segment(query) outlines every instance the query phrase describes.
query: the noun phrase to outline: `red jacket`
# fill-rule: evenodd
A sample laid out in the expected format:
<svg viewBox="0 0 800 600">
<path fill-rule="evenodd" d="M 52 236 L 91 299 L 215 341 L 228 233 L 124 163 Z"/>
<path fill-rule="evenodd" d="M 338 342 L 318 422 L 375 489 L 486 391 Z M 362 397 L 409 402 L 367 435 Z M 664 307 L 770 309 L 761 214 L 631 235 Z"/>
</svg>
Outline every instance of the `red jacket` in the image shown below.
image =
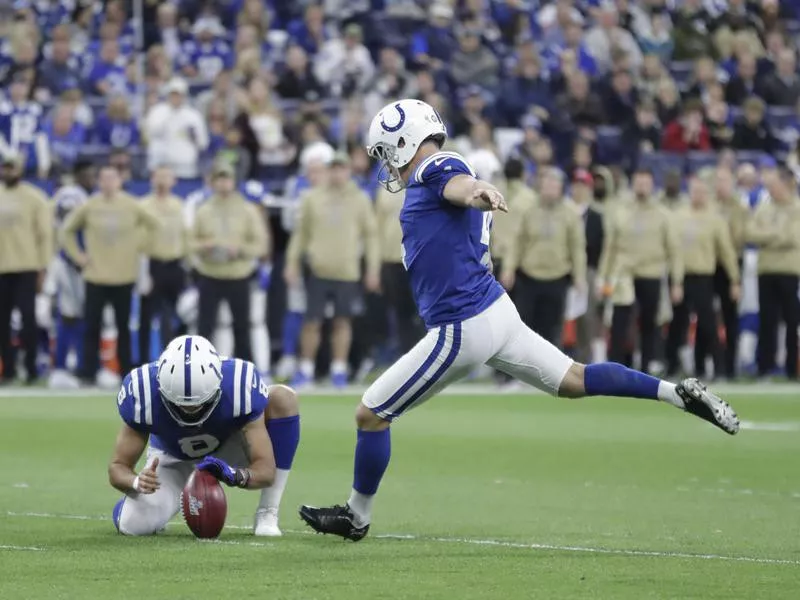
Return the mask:
<svg viewBox="0 0 800 600">
<path fill-rule="evenodd" d="M 705 124 L 702 124 L 698 138 L 695 143 L 688 143 L 684 138 L 684 129 L 680 121 L 676 119 L 665 128 L 662 139 L 661 149 L 668 152 L 681 153 L 686 153 L 690 151 L 711 151 L 711 146 L 710 137 L 708 129 Z"/>
</svg>

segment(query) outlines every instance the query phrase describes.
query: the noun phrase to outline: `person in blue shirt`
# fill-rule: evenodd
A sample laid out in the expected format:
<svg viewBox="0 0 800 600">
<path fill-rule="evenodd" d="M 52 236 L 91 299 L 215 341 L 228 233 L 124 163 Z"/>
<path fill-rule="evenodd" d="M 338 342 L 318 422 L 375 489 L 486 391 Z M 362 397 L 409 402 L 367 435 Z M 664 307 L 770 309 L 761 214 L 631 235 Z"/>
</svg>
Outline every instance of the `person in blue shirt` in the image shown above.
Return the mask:
<svg viewBox="0 0 800 600">
<path fill-rule="evenodd" d="M 60 173 L 65 173 L 71 171 L 77 160 L 83 144 L 86 138 L 86 128 L 74 119 L 74 108 L 68 105 L 61 105 L 56 108 L 52 117 L 44 125 L 43 130 L 49 140 L 51 160 Z"/>
<path fill-rule="evenodd" d="M 162 530 L 179 509 L 181 493 L 194 469 L 206 471 L 228 486 L 262 491 L 255 518 L 254 533 L 258 536 L 280 536 L 278 509 L 299 441 L 300 423 L 296 393 L 286 386 L 268 386 L 261 379 L 252 362 L 222 357 L 207 339 L 195 335 L 178 337 L 170 342 L 158 360 L 132 370 L 124 379 L 117 398 L 117 408 L 123 423 L 117 437 L 108 471 L 110 484 L 125 495 L 113 508 L 113 522 L 119 532 L 126 535 L 151 535 Z M 134 467 L 146 450 L 146 464 L 137 474 Z"/>
<path fill-rule="evenodd" d="M 108 103 L 106 111 L 97 118 L 94 124 L 91 138 L 93 143 L 107 149 L 114 148 L 126 148 L 138 146 L 140 142 L 140 131 L 137 123 L 130 113 L 130 106 L 128 100 L 123 96 L 118 95 L 111 98 Z"/>
<path fill-rule="evenodd" d="M 456 40 L 452 28 L 453 8 L 444 3 L 432 3 L 429 10 L 429 20 L 427 25 L 412 35 L 409 52 L 412 63 L 418 67 L 426 67 L 435 72 L 441 71 L 449 62 L 457 47 Z"/>
<path fill-rule="evenodd" d="M 221 71 L 231 69 L 234 64 L 234 57 L 229 45 L 222 37 L 224 30 L 216 17 L 201 17 L 195 24 L 193 28 L 194 39 L 184 43 L 178 63 L 185 76 L 210 84 Z"/>
<path fill-rule="evenodd" d="M 46 137 L 42 130 L 43 110 L 40 104 L 29 99 L 30 85 L 22 74 L 15 76 L 9 88 L 7 100 L 0 98 L 0 152 L 11 150 L 22 156 L 25 162 L 24 167 L 25 173 L 31 175 L 35 174 L 42 179 L 46 177 L 50 164 L 49 149 Z"/>
<path fill-rule="evenodd" d="M 427 335 L 385 372 L 365 392 L 356 413 L 357 434 L 353 484 L 347 504 L 320 508 L 305 505 L 300 507 L 300 516 L 313 530 L 357 541 L 368 535 L 374 498 L 391 457 L 390 425 L 395 418 L 419 406 L 481 364 L 488 365 L 552 395 L 573 398 L 588 396 L 622 396 L 663 401 L 704 419 L 732 435 L 739 431 L 739 421 L 732 408 L 693 377 L 676 385 L 614 363 L 580 364 L 525 326 L 512 302 L 492 273 L 489 249 L 493 211 L 509 212 L 505 198 L 491 183 L 477 179 L 472 167 L 457 153 L 442 151 L 447 135 L 436 109 L 419 100 L 407 99 L 388 104 L 374 117 L 368 133 L 369 154 L 382 163 L 381 182 L 389 191 L 406 190 L 400 217 L 403 258 L 419 312 L 428 330 Z"/>
<path fill-rule="evenodd" d="M 98 58 L 94 61 L 86 79 L 87 93 L 92 95 L 105 96 L 116 94 L 125 94 L 128 89 L 128 84 L 125 69 L 125 62 L 120 54 L 119 43 L 115 40 L 104 40 L 101 44 Z"/>
<path fill-rule="evenodd" d="M 324 11 L 321 5 L 314 3 L 310 3 L 305 10 L 303 19 L 296 19 L 289 23 L 287 31 L 291 40 L 296 44 L 302 47 L 310 56 L 314 56 L 319 50 L 329 36 L 324 24 Z"/>
</svg>

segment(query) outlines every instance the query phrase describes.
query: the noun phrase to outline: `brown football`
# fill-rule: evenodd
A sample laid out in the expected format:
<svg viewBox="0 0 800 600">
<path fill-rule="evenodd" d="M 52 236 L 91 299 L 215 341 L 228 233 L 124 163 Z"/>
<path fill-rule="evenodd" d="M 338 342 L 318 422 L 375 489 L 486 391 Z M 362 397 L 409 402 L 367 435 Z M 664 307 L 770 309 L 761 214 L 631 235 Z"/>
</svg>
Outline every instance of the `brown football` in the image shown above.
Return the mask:
<svg viewBox="0 0 800 600">
<path fill-rule="evenodd" d="M 218 537 L 224 525 L 227 513 L 227 500 L 223 489 L 219 482 L 210 473 L 195 470 L 190 477 L 183 491 L 181 500 L 183 516 L 189 528 L 197 538 L 205 539 Z"/>
</svg>

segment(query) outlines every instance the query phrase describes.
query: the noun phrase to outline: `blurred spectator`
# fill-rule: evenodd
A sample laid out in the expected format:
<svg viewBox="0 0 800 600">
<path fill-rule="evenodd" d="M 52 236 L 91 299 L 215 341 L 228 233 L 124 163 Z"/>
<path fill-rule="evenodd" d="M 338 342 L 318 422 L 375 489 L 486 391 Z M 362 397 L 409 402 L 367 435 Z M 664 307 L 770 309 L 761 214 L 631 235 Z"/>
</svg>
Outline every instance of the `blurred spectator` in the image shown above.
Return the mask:
<svg viewBox="0 0 800 600">
<path fill-rule="evenodd" d="M 153 106 L 145 117 L 144 132 L 148 145 L 148 168 L 152 170 L 157 166 L 170 166 L 178 178 L 195 178 L 199 176 L 198 164 L 200 153 L 207 147 L 209 142 L 206 124 L 202 116 L 186 99 L 188 87 L 184 80 L 175 77 L 166 87 L 167 99 Z"/>
<path fill-rule="evenodd" d="M 204 158 L 209 158 L 213 159 L 217 154 L 219 150 L 225 143 L 226 134 L 230 127 L 230 123 L 227 119 L 222 101 L 215 101 L 210 106 L 206 116 L 209 138 L 209 143 L 203 154 Z M 237 167 L 237 173 L 239 172 Z"/>
<path fill-rule="evenodd" d="M 642 61 L 642 52 L 632 34 L 619 26 L 619 14 L 616 6 L 612 0 L 603 0 L 600 7 L 597 25 L 589 30 L 586 34 L 584 40 L 588 51 L 597 62 L 598 67 L 601 72 L 607 72 L 611 67 L 612 50 L 617 49 L 623 51 L 631 61 L 631 67 L 638 71 Z"/>
<path fill-rule="evenodd" d="M 729 146 L 734 134 L 734 119 L 733 114 L 728 105 L 724 100 L 715 98 L 709 101 L 706 106 L 705 115 L 705 123 L 708 128 L 711 145 L 714 150 L 719 150 Z"/>
<path fill-rule="evenodd" d="M 769 193 L 770 201 L 761 203 L 746 227 L 745 240 L 758 246 L 758 281 L 760 317 L 759 321 L 758 372 L 761 377 L 770 376 L 774 369 L 777 346 L 778 325 L 781 319 L 786 325 L 786 374 L 789 379 L 796 381 L 798 365 L 798 327 L 800 323 L 800 304 L 797 299 L 798 279 L 800 272 L 800 206 L 795 189 L 796 185 L 792 177 L 779 173 L 778 169 L 771 169 L 764 173 L 764 183 Z"/>
<path fill-rule="evenodd" d="M 174 62 L 168 57 L 163 46 L 157 44 L 150 47 L 146 53 L 144 66 L 146 79 L 149 81 L 151 86 L 156 89 L 167 82 L 173 75 L 173 66 Z"/>
<path fill-rule="evenodd" d="M 42 130 L 43 111 L 39 103 L 29 100 L 30 84 L 22 74 L 18 73 L 14 77 L 8 91 L 8 100 L 0 98 L 0 152 L 16 151 L 21 156 L 24 164 L 24 174 L 35 175 L 45 180 L 50 168 L 50 159 L 49 146 L 46 136 Z"/>
<path fill-rule="evenodd" d="M 657 57 L 660 61 L 667 62 L 671 60 L 674 48 L 672 24 L 667 13 L 662 11 L 655 11 L 646 18 L 647 20 L 646 26 L 638 31 L 637 36 L 643 52 L 645 56 L 650 55 Z"/>
<path fill-rule="evenodd" d="M 718 209 L 725 222 L 729 232 L 737 260 L 741 263 L 744 246 L 744 228 L 749 216 L 749 208 L 743 205 L 731 169 L 724 167 L 718 167 L 715 172 L 714 183 L 714 193 Z M 723 359 L 721 367 L 721 374 L 730 379 L 736 377 L 739 330 L 738 300 L 731 297 L 732 282 L 727 271 L 722 265 L 718 264 L 714 278 L 715 294 L 719 299 L 722 322 L 725 330 Z"/>
<path fill-rule="evenodd" d="M 449 65 L 450 75 L 455 84 L 459 86 L 470 84 L 476 84 L 488 89 L 496 87 L 498 82 L 499 68 L 499 63 L 496 57 L 484 43 L 481 36 L 481 31 L 473 21 L 464 25 L 458 33 L 458 48 L 453 54 Z"/>
<path fill-rule="evenodd" d="M 731 144 L 734 149 L 739 150 L 758 151 L 772 154 L 777 148 L 777 143 L 770 130 L 769 126 L 765 120 L 766 106 L 760 98 L 753 97 L 744 102 L 743 109 L 743 115 L 735 123 L 733 136 Z"/>
<path fill-rule="evenodd" d="M 419 31 L 413 34 L 411 41 L 410 55 L 415 65 L 421 67 L 426 67 L 435 71 L 439 71 L 449 64 L 456 49 L 456 42 L 451 29 L 451 24 L 453 16 L 453 9 L 447 2 L 440 0 L 433 0 L 428 11 L 428 24 Z"/>
<path fill-rule="evenodd" d="M 130 152 L 125 148 L 112 148 L 109 155 L 108 165 L 117 171 L 120 179 L 120 185 L 124 191 L 128 191 L 133 181 L 133 171 L 132 158 Z"/>
<path fill-rule="evenodd" d="M 731 77 L 726 85 L 725 93 L 726 101 L 734 106 L 739 106 L 748 98 L 756 93 L 757 83 L 757 65 L 755 57 L 751 54 L 739 55 L 736 65 L 736 73 Z"/>
<path fill-rule="evenodd" d="M 689 182 L 689 202 L 687 208 L 675 215 L 675 223 L 685 262 L 684 297 L 680 302 L 675 303 L 666 346 L 667 375 L 676 376 L 679 370 L 678 351 L 685 341 L 691 313 L 696 314 L 696 338 L 694 348 L 694 374 L 704 379 L 706 373 L 706 357 L 714 359 L 714 372 L 719 374 L 723 370 L 719 359 L 718 346 L 717 319 L 714 308 L 714 274 L 718 263 L 723 266 L 731 284 L 727 293 L 732 301 L 738 300 L 740 292 L 740 274 L 736 255 L 727 224 L 711 204 L 711 195 L 707 183 L 695 175 Z"/>
<path fill-rule="evenodd" d="M 634 174 L 632 184 L 633 202 L 619 203 L 614 211 L 606 215 L 604 247 L 598 272 L 598 290 L 607 296 L 610 290 L 613 307 L 609 360 L 630 364 L 628 338 L 634 305 L 638 305 L 641 357 L 641 369 L 647 372 L 654 357 L 659 332 L 655 324 L 661 293 L 662 279 L 666 271 L 670 273 L 672 284 L 671 294 L 673 302 L 680 302 L 682 298 L 683 266 L 679 242 L 674 228 L 672 216 L 667 209 L 659 205 L 654 195 L 654 182 L 652 173 L 640 167 Z"/>
<path fill-rule="evenodd" d="M 158 316 L 160 340 L 162 348 L 173 338 L 177 301 L 185 286 L 185 274 L 182 262 L 188 255 L 188 233 L 184 225 L 183 205 L 182 200 L 171 193 L 176 181 L 172 171 L 164 166 L 154 170 L 151 178 L 152 192 L 141 201 L 141 205 L 158 218 L 158 227 L 147 232 L 143 246 L 145 254 L 149 256 L 145 289 L 140 298 L 139 362 L 151 361 L 151 333 L 153 317 Z"/>
<path fill-rule="evenodd" d="M 298 45 L 310 55 L 315 56 L 329 37 L 329 35 L 324 23 L 324 12 L 322 6 L 314 3 L 309 3 L 305 9 L 303 20 L 297 19 L 288 24 L 287 31 L 292 41 Z"/>
<path fill-rule="evenodd" d="M 270 29 L 271 21 L 270 13 L 267 9 L 267 5 L 261 0 L 244 0 L 240 5 L 239 13 L 237 19 L 237 32 L 247 27 L 255 27 L 258 39 L 264 39 Z M 232 2 L 235 7 L 238 2 Z"/>
<path fill-rule="evenodd" d="M 18 75 L 23 77 L 32 83 L 35 77 L 35 70 L 38 57 L 38 48 L 36 42 L 32 39 L 26 37 L 19 40 L 12 45 L 13 51 L 12 55 L 13 61 L 7 75 L 7 79 L 13 79 Z"/>
<path fill-rule="evenodd" d="M 178 27 L 178 7 L 174 4 L 169 2 L 159 3 L 157 10 L 157 25 L 156 29 L 158 36 L 157 42 L 163 49 L 165 54 L 172 63 L 177 62 L 181 55 L 182 51 L 181 33 Z"/>
<path fill-rule="evenodd" d="M 285 70 L 279 78 L 276 90 L 281 97 L 287 99 L 304 99 L 309 92 L 314 92 L 318 98 L 324 97 L 323 87 L 314 74 L 308 59 L 306 51 L 299 45 L 292 45 L 287 49 Z"/>
<path fill-rule="evenodd" d="M 53 115 L 45 124 L 43 130 L 49 141 L 51 160 L 58 174 L 65 174 L 71 171 L 78 158 L 81 147 L 87 136 L 86 128 L 80 123 L 75 121 L 73 108 L 68 105 L 58 105 L 54 111 Z"/>
<path fill-rule="evenodd" d="M 223 39 L 225 31 L 218 19 L 211 16 L 205 16 L 198 19 L 191 30 L 195 39 L 184 42 L 179 60 L 179 64 L 184 75 L 203 83 L 211 83 L 221 71 L 233 68 L 234 58 L 229 46 Z"/>
<path fill-rule="evenodd" d="M 567 172 L 573 175 L 579 171 L 588 171 L 591 167 L 593 163 L 593 144 L 589 139 L 577 138 L 572 147 L 572 152 L 571 159 Z"/>
<path fill-rule="evenodd" d="M 500 122 L 509 127 L 519 126 L 520 118 L 530 109 L 538 110 L 540 118 L 546 119 L 553 110 L 552 95 L 549 84 L 542 76 L 540 60 L 537 56 L 519 61 L 516 65 L 511 77 L 502 83 L 498 92 L 497 107 Z"/>
<path fill-rule="evenodd" d="M 402 57 L 395 48 L 385 47 L 380 50 L 377 70 L 373 78 L 367 86 L 368 91 L 364 107 L 365 112 L 369 114 L 377 113 L 389 100 L 404 97 L 411 84 L 411 77 L 405 68 Z"/>
<path fill-rule="evenodd" d="M 213 195 L 197 209 L 190 238 L 190 249 L 197 257 L 199 300 L 198 333 L 210 338 L 216 329 L 220 304 L 223 300 L 228 304 L 233 321 L 234 353 L 246 360 L 252 360 L 250 329 L 251 299 L 250 280 L 257 268 L 257 262 L 266 257 L 269 242 L 267 229 L 257 206 L 245 200 L 236 190 L 233 167 L 222 160 L 217 160 L 211 170 Z"/>
<path fill-rule="evenodd" d="M 449 133 L 453 137 L 458 137 L 469 134 L 473 125 L 478 122 L 487 120 L 490 115 L 489 108 L 488 93 L 479 86 L 475 85 L 470 85 L 462 90 L 460 95 L 462 102 L 461 109 L 452 121 Z"/>
<path fill-rule="evenodd" d="M 711 56 L 714 51 L 713 42 L 709 26 L 711 19 L 703 4 L 703 0 L 685 0 L 676 11 L 674 17 L 673 39 L 675 44 L 672 59 L 678 61 L 689 61 L 705 56 Z"/>
<path fill-rule="evenodd" d="M 787 106 L 795 106 L 800 95 L 800 79 L 797 74 L 796 51 L 792 48 L 788 48 L 781 51 L 777 57 L 775 71 L 764 78 L 758 87 L 760 96 L 765 100 L 768 105 Z"/>
<path fill-rule="evenodd" d="M 638 102 L 638 93 L 633 84 L 633 79 L 628 71 L 620 70 L 606 77 L 602 89 L 603 110 L 608 124 L 620 127 L 626 126 L 635 119 L 635 109 Z"/>
<path fill-rule="evenodd" d="M 342 38 L 333 38 L 324 43 L 314 60 L 314 73 L 318 81 L 329 89 L 334 96 L 349 97 L 364 90 L 371 79 L 375 70 L 375 66 L 367 49 L 363 43 L 363 31 L 360 25 L 353 23 L 345 27 Z"/>
<path fill-rule="evenodd" d="M 44 272 L 53 255 L 53 233 L 52 214 L 47 200 L 38 188 L 22 181 L 23 169 L 22 157 L 16 151 L 2 154 L 0 197 L 0 289 L 0 356 L 3 366 L 0 383 L 10 383 L 16 378 L 16 364 L 13 358 L 11 339 L 11 315 L 15 307 L 20 311 L 22 319 L 21 344 L 25 353 L 26 383 L 34 383 L 37 377 L 36 357 L 37 335 L 35 309 L 35 296 L 42 284 Z"/>
<path fill-rule="evenodd" d="M 655 152 L 660 148 L 662 134 L 661 126 L 657 116 L 654 103 L 648 99 L 644 99 L 636 106 L 634 120 L 627 125 L 623 131 L 622 138 L 624 161 L 625 166 L 631 171 L 637 169 L 640 155 Z"/>
<path fill-rule="evenodd" d="M 569 75 L 570 69 L 565 72 L 565 56 L 567 61 L 574 69 L 578 69 L 593 77 L 598 74 L 598 67 L 596 61 L 588 51 L 584 39 L 584 32 L 579 22 L 573 21 L 563 25 L 563 38 L 559 41 L 546 46 L 543 55 L 548 69 L 551 73 L 561 71 L 561 75 Z"/>
<path fill-rule="evenodd" d="M 42 61 L 38 68 L 37 87 L 47 90 L 49 97 L 56 97 L 67 88 L 77 87 L 80 76 L 78 59 L 71 52 L 68 27 L 61 26 L 53 30 L 49 58 Z"/>
<path fill-rule="evenodd" d="M 709 131 L 703 120 L 702 104 L 696 100 L 690 100 L 684 106 L 680 117 L 668 124 L 664 130 L 662 149 L 667 152 L 684 153 L 691 151 L 707 151 L 711 149 Z"/>
<path fill-rule="evenodd" d="M 680 115 L 680 97 L 678 89 L 673 79 L 667 76 L 659 81 L 656 98 L 656 105 L 659 120 L 661 124 L 668 124 Z"/>
<path fill-rule="evenodd" d="M 94 385 L 99 365 L 99 347 L 105 304 L 112 304 L 117 332 L 117 355 L 122 373 L 127 373 L 131 367 L 131 344 L 129 324 L 133 285 L 138 277 L 142 231 L 158 227 L 157 218 L 121 189 L 122 183 L 119 173 L 114 167 L 104 167 L 99 174 L 99 192 L 70 213 L 61 230 L 63 247 L 71 261 L 82 268 L 86 285 L 85 316 L 86 322 L 81 379 L 86 383 Z M 78 238 L 79 232 L 83 232 L 84 248 Z"/>
<path fill-rule="evenodd" d="M 203 116 L 208 117 L 209 108 L 212 103 L 221 103 L 224 108 L 225 115 L 227 120 L 231 121 L 236 117 L 238 110 L 238 99 L 237 95 L 238 89 L 234 87 L 231 71 L 225 70 L 217 74 L 210 89 L 200 93 L 195 99 L 194 104 Z"/>
<path fill-rule="evenodd" d="M 555 111 L 559 119 L 567 118 L 569 123 L 567 127 L 582 127 L 593 128 L 603 123 L 604 117 L 602 102 L 598 95 L 591 90 L 588 78 L 583 72 L 578 71 L 569 79 L 566 92 L 556 98 Z"/>
<path fill-rule="evenodd" d="M 573 0 L 555 0 L 557 1 L 546 5 L 540 9 L 536 15 L 536 22 L 541 30 L 542 36 L 542 41 L 544 45 L 561 44 L 566 37 L 566 30 L 573 25 L 577 25 L 580 29 L 584 22 L 583 16 L 579 10 L 574 6 Z"/>
<path fill-rule="evenodd" d="M 688 196 L 682 191 L 683 179 L 683 173 L 677 169 L 673 168 L 668 170 L 664 173 L 663 188 L 661 192 L 657 194 L 660 204 L 674 214 L 682 213 L 688 204 Z"/>
<path fill-rule="evenodd" d="M 718 77 L 716 71 L 716 63 L 709 57 L 701 57 L 694 62 L 692 76 L 689 82 L 689 87 L 685 95 L 686 98 L 698 98 L 703 102 L 707 102 L 709 93 L 709 88 L 718 84 Z"/>
<path fill-rule="evenodd" d="M 331 377 L 334 385 L 341 387 L 347 384 L 347 362 L 352 337 L 351 319 L 362 313 L 361 278 L 368 291 L 376 292 L 380 284 L 380 254 L 374 213 L 371 201 L 358 188 L 350 177 L 349 160 L 343 153 L 337 153 L 332 160 L 328 184 L 308 191 L 303 197 L 299 217 L 288 248 L 284 276 L 289 287 L 296 287 L 300 281 L 302 259 L 307 260 L 310 272 L 306 285 L 308 296 L 308 305 L 301 338 L 301 359 L 300 368 L 293 381 L 294 386 L 299 387 L 313 382 L 315 361 L 320 341 L 320 331 L 327 303 L 332 302 L 334 306 L 333 316 Z M 343 245 L 340 239 L 348 239 L 358 243 Z M 362 246 L 366 268 L 362 271 L 361 250 Z"/>
<path fill-rule="evenodd" d="M 517 226 L 512 233 L 504 259 L 501 281 L 506 289 L 514 288 L 518 299 L 516 303 L 521 310 L 520 315 L 527 325 L 547 340 L 560 347 L 567 295 L 571 283 L 581 290 L 586 290 L 586 266 L 585 239 L 583 223 L 574 207 L 566 203 L 564 194 L 563 173 L 556 169 L 548 169 L 542 174 L 540 191 L 537 202 L 529 206 L 525 212 L 517 216 Z"/>
<path fill-rule="evenodd" d="M 124 96 L 114 96 L 108 102 L 106 111 L 98 117 L 93 128 L 92 141 L 104 148 L 126 148 L 138 146 L 140 142 L 140 136 L 138 124 L 130 112 L 129 103 Z"/>
<path fill-rule="evenodd" d="M 657 55 L 653 54 L 644 54 L 642 67 L 636 82 L 636 86 L 640 94 L 643 94 L 651 98 L 657 97 L 659 85 L 662 79 L 669 76 L 663 64 Z"/>
<path fill-rule="evenodd" d="M 571 189 L 571 198 L 581 218 L 584 231 L 587 272 L 587 285 L 584 292 L 587 296 L 586 312 L 577 319 L 576 324 L 577 345 L 576 352 L 576 359 L 587 363 L 595 362 L 593 347 L 603 343 L 601 335 L 600 303 L 596 290 L 596 277 L 603 246 L 604 231 L 602 214 L 592 206 L 594 184 L 592 174 L 587 169 L 580 169 L 574 172 Z"/>
<path fill-rule="evenodd" d="M 292 150 L 286 139 L 280 110 L 274 103 L 272 91 L 264 78 L 256 78 L 251 80 L 247 90 L 247 94 L 242 104 L 242 111 L 236 118 L 234 123 L 241 133 L 242 144 L 249 154 L 251 168 L 249 178 L 259 178 L 265 167 L 288 164 L 292 157 Z"/>
<path fill-rule="evenodd" d="M 125 62 L 119 52 L 119 43 L 115 38 L 101 42 L 99 56 L 94 62 L 86 78 L 86 88 L 88 93 L 96 95 L 105 96 L 116 94 L 128 94 L 128 88 L 125 70 Z"/>
</svg>

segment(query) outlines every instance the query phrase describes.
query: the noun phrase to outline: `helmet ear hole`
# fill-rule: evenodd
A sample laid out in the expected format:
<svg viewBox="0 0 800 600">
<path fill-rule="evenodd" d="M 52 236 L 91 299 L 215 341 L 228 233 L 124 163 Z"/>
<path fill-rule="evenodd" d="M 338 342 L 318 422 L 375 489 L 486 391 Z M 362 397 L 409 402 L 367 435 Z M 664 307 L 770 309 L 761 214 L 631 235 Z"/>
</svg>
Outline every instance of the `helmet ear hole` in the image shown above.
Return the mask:
<svg viewBox="0 0 800 600">
<path fill-rule="evenodd" d="M 406 143 L 404 137 L 400 137 L 397 144 L 397 147 L 401 149 L 405 147 L 406 145 Z"/>
</svg>

